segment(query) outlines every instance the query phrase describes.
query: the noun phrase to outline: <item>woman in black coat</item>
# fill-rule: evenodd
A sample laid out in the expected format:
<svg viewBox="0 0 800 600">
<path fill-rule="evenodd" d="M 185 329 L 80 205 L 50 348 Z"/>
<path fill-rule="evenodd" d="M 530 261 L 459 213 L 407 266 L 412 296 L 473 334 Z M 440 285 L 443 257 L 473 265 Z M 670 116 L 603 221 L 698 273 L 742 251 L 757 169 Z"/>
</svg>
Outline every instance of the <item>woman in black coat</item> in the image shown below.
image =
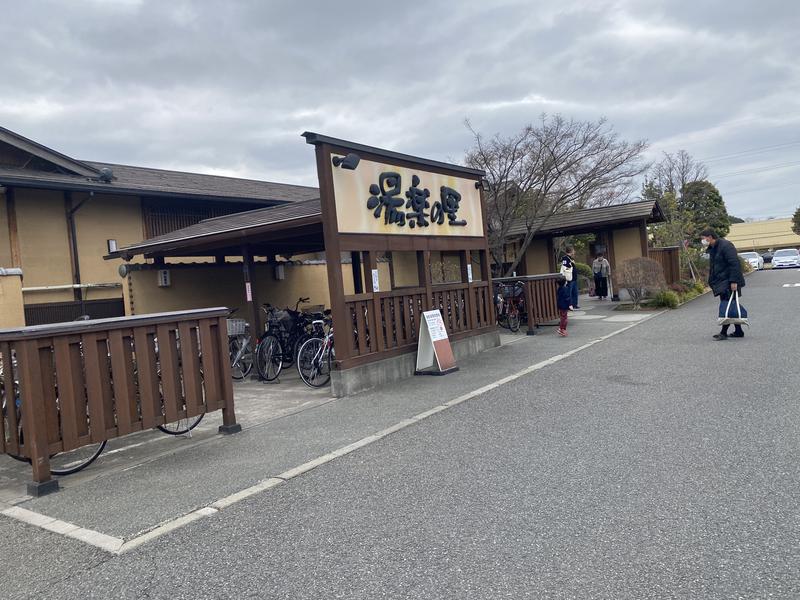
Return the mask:
<svg viewBox="0 0 800 600">
<path fill-rule="evenodd" d="M 745 282 L 738 254 L 734 245 L 727 240 L 719 238 L 714 231 L 708 229 L 701 232 L 701 243 L 708 248 L 710 266 L 708 283 L 715 296 L 719 297 L 721 301 L 729 301 L 731 293 L 737 291 L 741 297 L 741 288 L 745 286 Z M 737 324 L 733 333 L 729 336 L 727 332 L 730 325 L 723 325 L 719 334 L 712 336 L 716 340 L 724 340 L 730 337 L 740 338 L 745 336 L 741 326 Z"/>
</svg>

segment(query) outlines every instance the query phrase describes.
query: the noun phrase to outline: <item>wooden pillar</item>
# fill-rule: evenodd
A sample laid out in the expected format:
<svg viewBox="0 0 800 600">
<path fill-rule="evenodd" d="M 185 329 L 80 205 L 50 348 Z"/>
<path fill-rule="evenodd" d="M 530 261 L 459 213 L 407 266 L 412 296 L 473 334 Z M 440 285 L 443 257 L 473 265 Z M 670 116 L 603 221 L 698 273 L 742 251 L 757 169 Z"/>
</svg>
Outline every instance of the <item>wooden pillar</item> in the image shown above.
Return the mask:
<svg viewBox="0 0 800 600">
<path fill-rule="evenodd" d="M 556 262 L 554 250 L 553 238 L 551 236 L 547 238 L 547 247 L 548 265 L 550 273 L 558 272 L 558 269 L 556 267 Z"/>
<path fill-rule="evenodd" d="M 67 231 L 71 270 L 71 284 L 76 285 L 81 284 L 81 279 L 75 217 L 76 208 L 73 208 L 72 193 L 68 191 L 63 192 L 65 211 L 67 223 Z M 79 288 L 73 289 L 73 296 L 75 301 L 79 302 L 83 300 L 83 291 Z M 85 314 L 82 309 L 81 314 Z"/>
<path fill-rule="evenodd" d="M 418 274 L 420 286 L 425 288 L 424 311 L 430 310 L 433 305 L 432 296 L 432 282 L 430 268 L 430 262 L 431 258 L 429 250 L 425 250 L 417 252 Z"/>
<path fill-rule="evenodd" d="M 354 294 L 360 294 L 364 292 L 364 276 L 362 276 L 362 264 L 361 253 L 356 251 L 351 251 L 351 259 L 352 273 L 354 284 Z M 371 281 L 369 285 L 371 286 Z"/>
<path fill-rule="evenodd" d="M 611 267 L 611 273 L 609 279 L 609 283 L 611 286 L 611 297 L 612 301 L 619 301 L 619 297 L 616 283 L 614 279 L 617 267 L 616 261 L 615 259 L 613 230 L 609 229 L 604 231 L 604 235 L 606 240 L 606 247 L 607 251 L 606 256 Z"/>
<path fill-rule="evenodd" d="M 316 148 L 317 171 L 319 176 L 321 208 L 328 280 L 332 317 L 334 324 L 334 343 L 336 350 L 336 363 L 348 359 L 353 355 L 352 321 L 345 302 L 339 236 L 334 194 L 331 158 L 331 147 L 327 144 L 318 144 Z"/>
<path fill-rule="evenodd" d="M 640 236 L 642 252 L 643 257 L 647 258 L 649 254 L 648 251 L 648 242 L 647 225 L 645 220 L 642 220 L 640 224 Z"/>
<path fill-rule="evenodd" d="M 534 307 L 533 282 L 529 280 L 524 282 L 526 313 L 527 311 L 527 335 L 535 335 L 536 321 Z"/>
<path fill-rule="evenodd" d="M 38 339 L 21 341 L 21 350 L 18 363 L 20 378 L 22 409 L 24 415 L 25 441 L 33 472 L 33 481 L 28 484 L 28 494 L 38 496 L 58 490 L 58 482 L 51 478 L 49 458 L 49 445 L 46 415 L 47 409 L 45 405 L 41 364 L 39 356 Z"/>
<path fill-rule="evenodd" d="M 387 313 L 385 321 L 382 316 L 381 305 L 381 300 L 378 294 L 379 290 L 374 289 L 372 274 L 373 270 L 377 270 L 377 253 L 374 251 L 364 252 L 364 283 L 366 293 L 372 294 L 371 313 L 371 317 L 368 321 L 370 328 L 370 338 L 371 350 L 374 352 L 380 352 L 384 350 L 384 337 L 383 332 L 384 326 L 390 327 L 388 314 Z M 386 331 L 387 338 L 391 338 L 391 331 Z"/>
<path fill-rule="evenodd" d="M 15 205 L 15 188 L 7 187 L 5 192 L 6 200 L 6 209 L 11 259 L 12 263 L 10 266 L 18 268 L 22 267 L 20 246 Z"/>
<path fill-rule="evenodd" d="M 255 267 L 250 248 L 244 244 L 241 248 L 243 260 L 243 277 L 245 290 L 245 294 L 250 316 L 250 346 L 254 354 L 253 358 L 255 359 L 255 351 L 259 336 L 263 329 L 261 322 L 260 305 L 258 302 L 255 281 Z M 254 377 L 258 377 L 257 373 Z"/>
<path fill-rule="evenodd" d="M 467 327 L 471 330 L 476 328 L 476 311 L 474 307 L 475 303 L 474 292 L 474 286 L 469 280 L 469 273 L 468 266 L 471 265 L 471 250 L 462 250 L 460 254 L 461 278 L 462 282 L 467 284 L 467 290 L 465 296 L 465 305 L 464 309 L 467 315 Z"/>
</svg>

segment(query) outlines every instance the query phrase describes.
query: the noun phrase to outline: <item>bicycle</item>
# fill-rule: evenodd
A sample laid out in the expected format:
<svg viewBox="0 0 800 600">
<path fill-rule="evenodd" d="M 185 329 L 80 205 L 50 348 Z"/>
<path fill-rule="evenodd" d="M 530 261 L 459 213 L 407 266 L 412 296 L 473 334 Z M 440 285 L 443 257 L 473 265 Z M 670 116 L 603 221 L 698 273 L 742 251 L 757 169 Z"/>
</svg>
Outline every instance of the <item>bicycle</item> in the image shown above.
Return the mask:
<svg viewBox="0 0 800 600">
<path fill-rule="evenodd" d="M 278 310 L 269 305 L 265 305 L 268 314 L 266 335 L 259 341 L 256 351 L 256 358 L 255 363 L 261 378 L 267 381 L 271 381 L 277 378 L 284 366 L 291 366 L 295 361 L 301 345 L 312 336 L 314 331 L 312 321 L 314 317 L 306 315 L 297 310 L 300 304 L 310 299 L 300 297 L 297 302 L 294 310 L 288 309 Z M 322 316 L 317 312 L 316 317 Z"/>
<path fill-rule="evenodd" d="M 232 378 L 239 381 L 244 380 L 251 372 L 253 365 L 253 354 L 250 350 L 250 337 L 248 332 L 249 324 L 243 319 L 234 319 L 228 318 L 227 323 L 229 342 L 228 341 Z M 231 314 L 235 313 L 237 309 L 234 309 Z"/>
<path fill-rule="evenodd" d="M 498 291 L 495 298 L 497 321 L 498 325 L 508 329 L 512 332 L 517 332 L 520 327 L 524 293 L 524 285 L 520 282 L 516 282 L 511 286 L 502 283 L 498 284 Z"/>
<path fill-rule="evenodd" d="M 322 387 L 330 381 L 331 364 L 335 356 L 333 341 L 333 327 L 330 320 L 315 320 L 314 324 L 320 331 L 328 324 L 328 332 L 322 337 L 313 337 L 305 341 L 300 348 L 297 359 L 297 366 L 298 372 L 303 382 L 310 387 L 315 388 Z"/>
</svg>

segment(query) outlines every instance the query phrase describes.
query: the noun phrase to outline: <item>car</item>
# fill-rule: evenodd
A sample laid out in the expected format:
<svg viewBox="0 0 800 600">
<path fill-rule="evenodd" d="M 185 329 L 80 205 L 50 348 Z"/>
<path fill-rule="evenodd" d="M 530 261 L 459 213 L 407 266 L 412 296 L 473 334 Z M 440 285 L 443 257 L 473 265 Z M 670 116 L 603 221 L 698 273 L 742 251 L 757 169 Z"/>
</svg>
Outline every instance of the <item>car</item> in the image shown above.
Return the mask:
<svg viewBox="0 0 800 600">
<path fill-rule="evenodd" d="M 764 263 L 771 263 L 773 256 L 773 252 L 771 251 L 767 251 L 761 255 L 764 261 Z"/>
<path fill-rule="evenodd" d="M 772 263 L 772 269 L 792 267 L 800 267 L 800 253 L 797 249 L 791 248 L 793 249 L 781 249 L 774 252 Z"/>
<path fill-rule="evenodd" d="M 745 260 L 755 270 L 760 270 L 764 268 L 764 261 L 762 257 L 755 252 L 743 252 L 739 253 L 739 257 Z"/>
</svg>

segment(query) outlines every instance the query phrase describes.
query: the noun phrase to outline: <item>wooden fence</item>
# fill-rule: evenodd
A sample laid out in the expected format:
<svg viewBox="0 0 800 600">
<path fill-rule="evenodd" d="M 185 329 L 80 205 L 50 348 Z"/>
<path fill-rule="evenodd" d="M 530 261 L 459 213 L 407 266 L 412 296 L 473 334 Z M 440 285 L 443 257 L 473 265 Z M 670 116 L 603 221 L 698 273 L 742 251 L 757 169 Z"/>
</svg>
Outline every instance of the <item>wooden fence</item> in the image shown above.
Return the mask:
<svg viewBox="0 0 800 600">
<path fill-rule="evenodd" d="M 0 388 L 4 409 L 0 424 L 0 452 L 31 459 L 34 482 L 41 483 L 51 480 L 49 457 L 54 454 L 222 409 L 224 429 L 233 430 L 236 425 L 228 350 L 226 320 L 228 308 L 209 309 L 27 327 L 15 330 L 0 330 Z M 20 423 L 15 408 L 17 398 L 21 398 Z"/>
<path fill-rule="evenodd" d="M 431 286 L 431 296 L 426 295 L 426 287 L 405 288 L 387 292 L 365 293 L 345 296 L 346 310 L 353 333 L 350 357 L 360 358 L 357 363 L 368 362 L 411 351 L 416 349 L 422 312 L 439 308 L 449 335 L 456 339 L 475 333 L 476 329 L 491 328 L 494 324 L 494 317 L 491 294 L 488 282 L 473 282 Z"/>
<path fill-rule="evenodd" d="M 533 334 L 536 327 L 559 319 L 556 294 L 557 286 L 556 281 L 562 277 L 558 272 L 546 274 L 517 277 L 498 278 L 494 279 L 494 283 L 511 284 L 518 281 L 524 285 L 524 299 L 525 305 L 524 309 L 527 317 L 528 334 Z"/>
<path fill-rule="evenodd" d="M 669 247 L 649 248 L 648 252 L 649 258 L 657 261 L 662 266 L 667 286 L 680 281 L 681 277 L 680 268 L 679 247 Z"/>
</svg>

